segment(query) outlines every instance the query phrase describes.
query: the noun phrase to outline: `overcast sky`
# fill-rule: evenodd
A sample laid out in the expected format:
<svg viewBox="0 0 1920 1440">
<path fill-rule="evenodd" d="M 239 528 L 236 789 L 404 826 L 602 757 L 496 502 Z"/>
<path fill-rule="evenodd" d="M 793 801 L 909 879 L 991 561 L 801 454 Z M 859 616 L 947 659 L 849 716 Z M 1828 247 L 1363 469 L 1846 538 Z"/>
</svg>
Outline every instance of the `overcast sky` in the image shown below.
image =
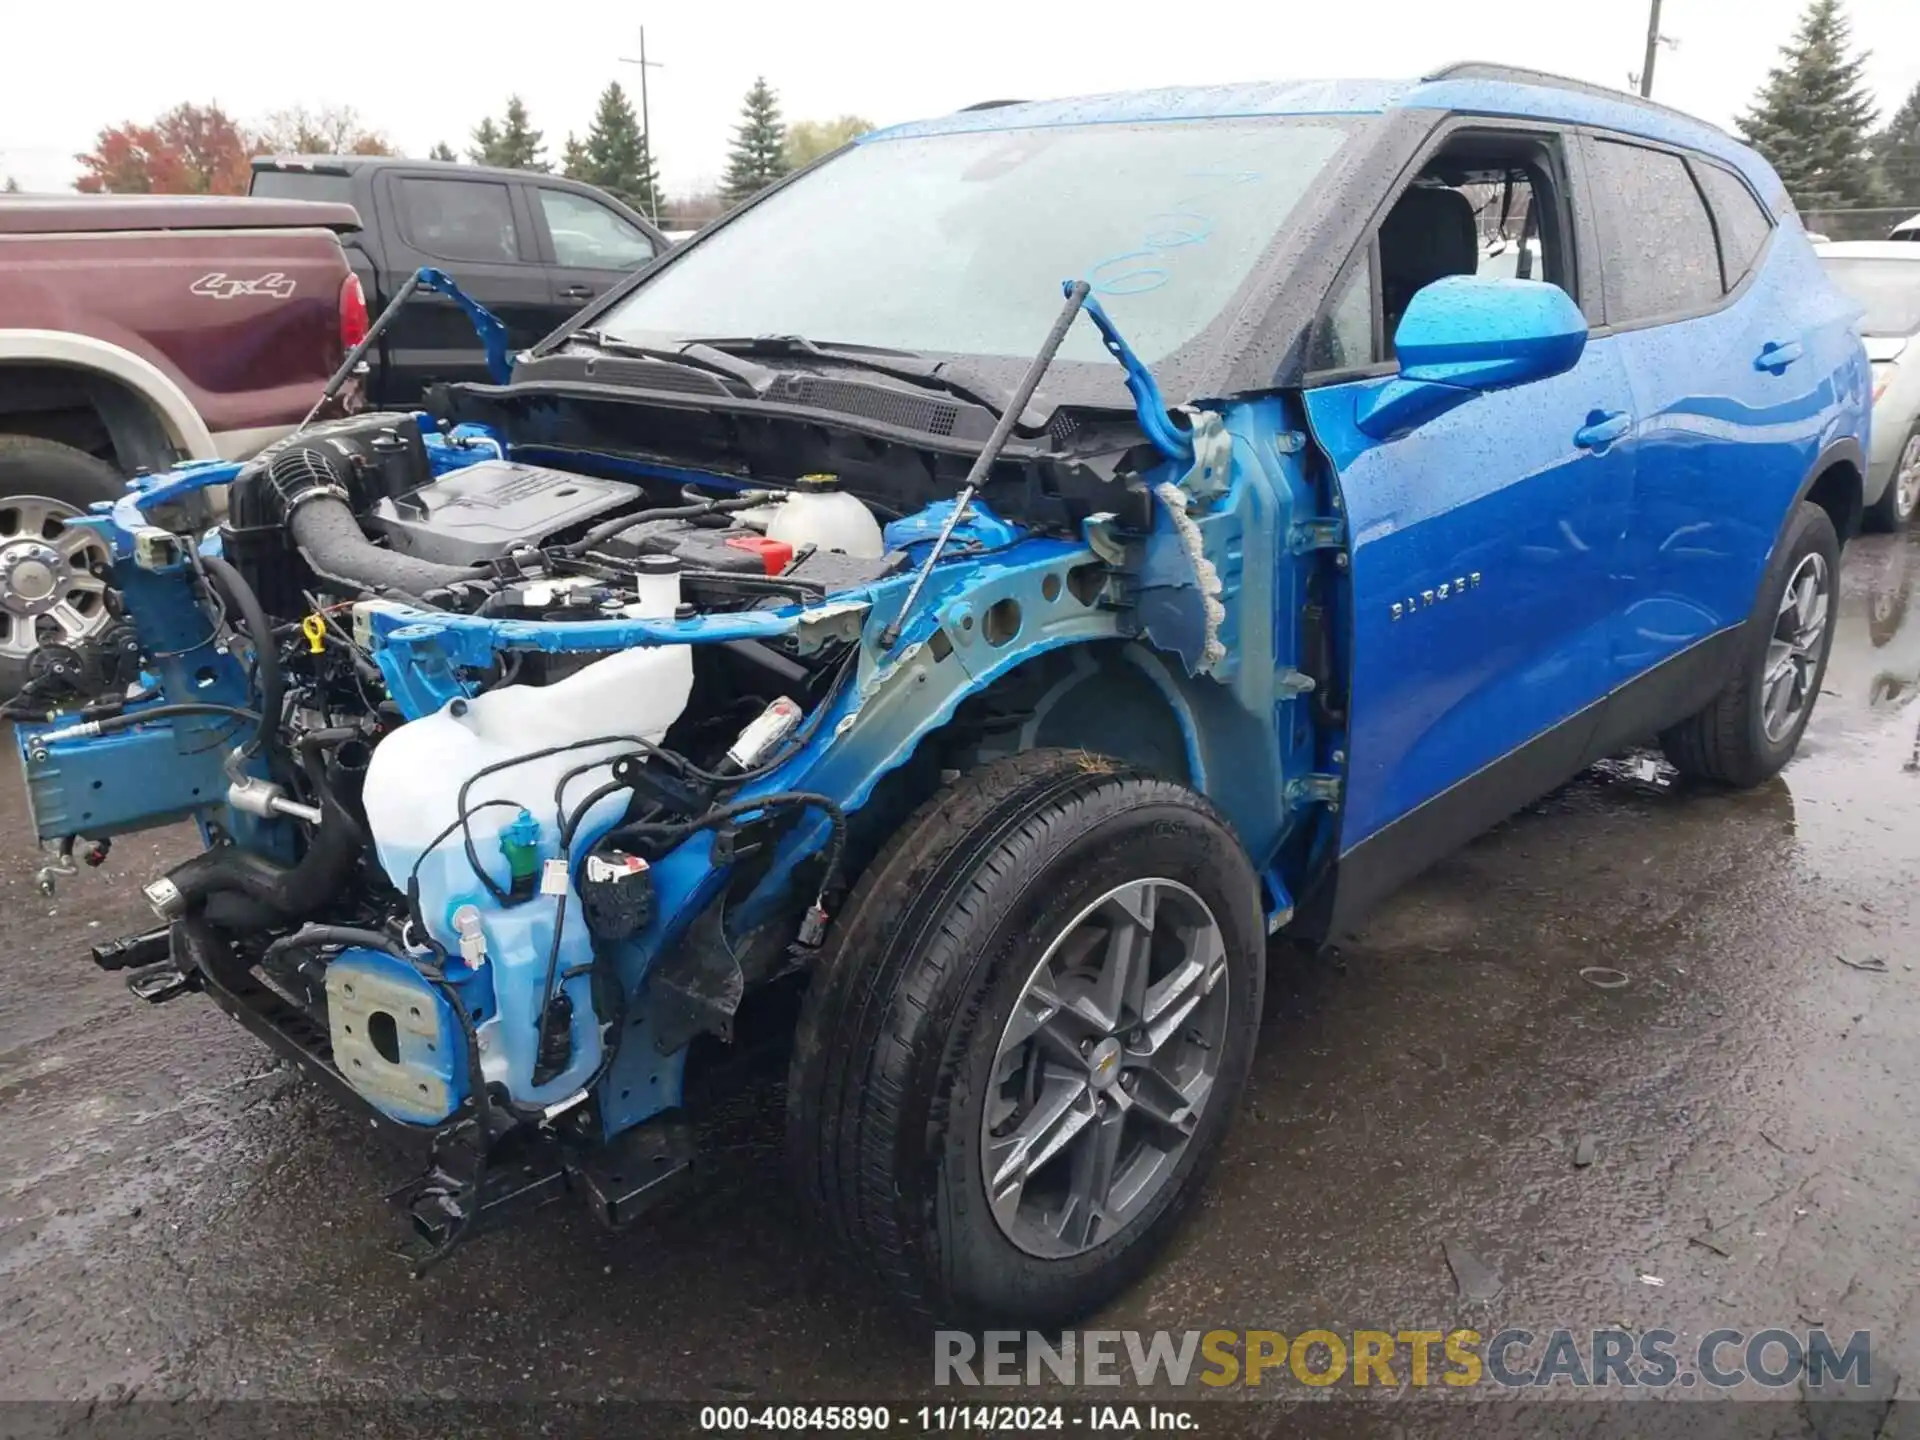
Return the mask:
<svg viewBox="0 0 1920 1440">
<path fill-rule="evenodd" d="M 518 91 L 556 157 L 568 130 L 585 130 L 599 89 L 616 76 L 636 92 L 638 25 L 646 24 L 652 122 L 665 185 L 670 194 L 708 187 L 720 173 L 742 95 L 758 74 L 777 88 L 788 120 L 856 113 L 882 124 L 944 112 L 982 99 L 1047 97 L 1173 84 L 1304 77 L 1402 77 L 1463 57 L 1515 63 L 1618 86 L 1641 64 L 1646 0 L 1213 0 L 1201 5 L 1147 5 L 1128 0 L 971 0 L 961 5 L 914 4 L 912 0 L 719 0 L 616 4 L 593 0 L 474 0 L 453 4 L 395 0 L 341 7 L 213 0 L 166 4 L 0 0 L 0 171 L 30 189 L 66 188 L 78 172 L 72 160 L 105 124 L 148 119 L 180 100 L 215 101 L 244 122 L 290 104 L 348 104 L 412 155 L 443 139 L 463 151 L 471 127 Z M 1793 28 L 1804 0 L 1665 0 L 1662 31 L 1679 42 L 1658 59 L 1655 97 L 1726 126 L 1746 105 Z M 1873 52 L 1867 71 L 1884 113 L 1890 113 L 1920 79 L 1920 0 L 1846 0 L 1857 44 Z"/>
</svg>

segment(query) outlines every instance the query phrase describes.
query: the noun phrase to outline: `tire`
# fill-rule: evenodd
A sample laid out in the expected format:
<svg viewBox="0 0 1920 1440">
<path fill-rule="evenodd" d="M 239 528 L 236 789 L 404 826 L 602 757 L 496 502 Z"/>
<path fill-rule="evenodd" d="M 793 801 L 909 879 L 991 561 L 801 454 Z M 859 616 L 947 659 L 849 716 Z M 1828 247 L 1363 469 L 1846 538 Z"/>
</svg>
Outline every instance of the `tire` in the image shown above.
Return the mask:
<svg viewBox="0 0 1920 1440">
<path fill-rule="evenodd" d="M 1916 422 L 1904 442 L 1882 495 L 1863 511 L 1862 528 L 1875 533 L 1891 533 L 1904 529 L 1911 519 L 1915 509 L 1920 506 L 1920 422 Z"/>
<path fill-rule="evenodd" d="M 1742 788 L 1756 786 L 1779 772 L 1795 751 L 1816 703 L 1827 663 L 1838 612 L 1839 543 L 1829 516 L 1815 504 L 1801 503 L 1762 580 L 1756 609 L 1741 632 L 1739 669 L 1718 696 L 1703 710 L 1662 734 L 1660 743 L 1669 759 L 1684 776 Z M 1823 606 L 1815 629 L 1802 613 L 1790 619 L 1785 610 L 1789 581 L 1803 581 L 1817 565 L 1824 567 Z M 1776 727 L 1769 709 L 1769 671 L 1782 661 L 1783 635 L 1793 632 L 1791 673 L 1781 679 L 1801 701 Z"/>
<path fill-rule="evenodd" d="M 55 517 L 64 514 L 81 514 L 95 501 L 115 499 L 124 492 L 124 482 L 112 465 L 81 450 L 40 437 L 0 434 L 0 699 L 11 698 L 28 677 L 32 615 L 17 613 L 20 606 L 4 577 L 10 573 L 10 560 L 23 546 L 39 551 L 35 539 L 51 539 L 59 533 Z M 102 587 L 95 583 L 76 593 L 86 620 L 106 624 Z M 45 517 L 46 524 L 31 523 L 35 517 Z M 97 556 L 105 560 L 104 547 Z"/>
<path fill-rule="evenodd" d="M 1062 1326 L 1104 1304 L 1139 1277 L 1193 1204 L 1241 1098 L 1254 1051 L 1262 1004 L 1265 941 L 1256 878 L 1237 840 L 1209 803 L 1185 788 L 1082 752 L 1035 750 L 974 770 L 928 803 L 887 844 L 856 888 L 812 979 L 800 1018 L 789 1080 L 787 1152 L 803 1204 L 837 1251 L 913 1312 L 938 1324 Z M 1055 1083 L 1078 1084 L 1089 1133 L 1112 1123 L 1122 1159 L 1107 1169 L 1137 1187 L 1124 1223 L 1075 1227 L 1058 1254 L 1036 1254 L 1015 1240 L 989 1199 L 984 1153 L 1011 1143 L 987 1134 L 988 1106 L 1004 1107 L 1017 1079 L 996 1084 L 992 1069 L 1043 957 L 1063 994 L 1079 982 L 1054 941 L 1124 927 L 1106 893 L 1136 899 L 1151 878 L 1171 943 L 1153 934 L 1148 973 L 1160 976 L 1138 1007 L 1149 1015 L 1194 972 L 1212 977 L 1192 1007 L 1169 1004 L 1151 1028 L 1135 1025 L 1122 1041 L 1099 1041 L 1084 1072 L 1050 1057 L 1027 1084 L 1046 1098 Z M 1131 1046 L 1180 1046 L 1212 1068 L 1211 1089 L 1193 1103 L 1185 1146 L 1151 1120 L 1154 1105 L 1183 1119 Z M 1223 956 L 1189 967 L 1203 927 L 1175 928 L 1207 913 Z M 1079 1174 L 1035 1165 L 1020 1198 Z M 1048 1027 L 1085 1021 L 1074 1005 L 1061 1005 Z M 1191 1048 L 1206 1026 L 1217 1045 Z M 1158 1188 L 1137 1179 L 1151 1167 Z M 1034 1100 L 1023 1125 L 1045 1108 Z"/>
</svg>

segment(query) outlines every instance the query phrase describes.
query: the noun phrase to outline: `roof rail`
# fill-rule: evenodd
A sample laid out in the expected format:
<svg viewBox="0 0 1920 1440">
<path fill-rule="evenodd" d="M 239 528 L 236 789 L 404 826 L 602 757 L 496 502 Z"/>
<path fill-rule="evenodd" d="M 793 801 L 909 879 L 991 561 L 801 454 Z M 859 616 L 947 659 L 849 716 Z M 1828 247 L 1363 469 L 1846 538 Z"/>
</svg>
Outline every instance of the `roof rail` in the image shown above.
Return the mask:
<svg viewBox="0 0 1920 1440">
<path fill-rule="evenodd" d="M 1010 99 L 995 99 L 974 103 L 960 108 L 956 113 L 966 113 L 1028 103 L 1024 100 Z"/>
<path fill-rule="evenodd" d="M 1719 127 L 1689 112 L 1619 89 L 1538 70 L 1489 62 L 1463 61 L 1444 66 L 1422 77 L 1423 83 L 1450 80 L 1485 80 L 1568 90 L 1662 112 L 1719 131 Z"/>
</svg>

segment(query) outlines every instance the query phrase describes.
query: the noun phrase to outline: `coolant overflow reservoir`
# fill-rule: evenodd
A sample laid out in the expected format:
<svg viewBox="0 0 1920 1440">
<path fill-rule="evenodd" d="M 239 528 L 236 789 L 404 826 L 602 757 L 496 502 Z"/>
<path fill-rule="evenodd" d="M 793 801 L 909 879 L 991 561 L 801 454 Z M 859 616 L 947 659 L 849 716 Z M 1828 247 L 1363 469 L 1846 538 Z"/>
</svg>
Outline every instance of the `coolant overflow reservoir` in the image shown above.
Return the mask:
<svg viewBox="0 0 1920 1440">
<path fill-rule="evenodd" d="M 870 510 L 856 497 L 840 488 L 837 475 L 815 474 L 801 477 L 794 484 L 792 495 L 774 510 L 767 526 L 768 538 L 792 545 L 797 551 L 804 547 L 842 553 L 859 558 L 878 559 L 885 553 L 881 528 Z"/>
</svg>

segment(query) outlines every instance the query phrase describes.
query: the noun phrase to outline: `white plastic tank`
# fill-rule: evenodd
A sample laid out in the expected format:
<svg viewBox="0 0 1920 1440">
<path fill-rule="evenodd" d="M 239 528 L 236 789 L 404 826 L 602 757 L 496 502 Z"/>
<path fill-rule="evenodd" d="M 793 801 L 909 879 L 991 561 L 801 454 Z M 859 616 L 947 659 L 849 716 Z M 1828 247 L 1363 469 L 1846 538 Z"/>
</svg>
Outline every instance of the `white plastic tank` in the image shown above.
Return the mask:
<svg viewBox="0 0 1920 1440">
<path fill-rule="evenodd" d="M 502 833 L 528 815 L 538 827 L 537 848 L 542 861 L 559 857 L 559 814 L 570 813 L 611 776 L 610 760 L 635 748 L 629 741 L 570 749 L 480 775 L 481 770 L 544 750 L 608 736 L 631 736 L 657 743 L 685 708 L 692 683 L 692 654 L 686 645 L 620 650 L 548 686 L 509 685 L 445 707 L 401 727 L 376 746 L 365 781 L 365 806 L 380 864 L 402 894 L 417 877 L 422 920 L 434 937 L 458 955 L 465 937 L 452 918 L 467 905 L 476 909 L 498 1011 L 482 1024 L 483 1070 L 518 1097 L 548 1101 L 571 1092 L 597 1063 L 598 1041 L 584 976 L 564 986 L 575 995 L 576 1028 L 573 1065 L 541 1087 L 532 1086 L 533 1040 L 559 899 L 550 889 L 521 903 L 504 905 L 487 888 L 468 857 L 467 836 L 484 872 L 504 891 L 511 886 L 511 867 Z M 562 972 L 584 966 L 593 956 L 577 902 L 568 906 L 558 961 Z M 603 797 L 575 836 L 570 862 L 626 803 L 625 793 Z M 671 617 L 678 602 L 677 574 L 670 585 L 648 586 L 642 607 Z M 442 834 L 461 817 L 461 789 L 471 780 L 465 799 L 467 830 Z M 609 761 L 567 779 L 567 773 L 600 757 Z"/>
<path fill-rule="evenodd" d="M 852 494 L 840 489 L 836 475 L 807 475 L 794 482 L 793 494 L 770 512 L 766 530 L 768 538 L 793 545 L 796 551 L 806 548 L 843 553 L 853 557 L 876 559 L 885 554 L 881 527 L 867 506 Z"/>
</svg>

